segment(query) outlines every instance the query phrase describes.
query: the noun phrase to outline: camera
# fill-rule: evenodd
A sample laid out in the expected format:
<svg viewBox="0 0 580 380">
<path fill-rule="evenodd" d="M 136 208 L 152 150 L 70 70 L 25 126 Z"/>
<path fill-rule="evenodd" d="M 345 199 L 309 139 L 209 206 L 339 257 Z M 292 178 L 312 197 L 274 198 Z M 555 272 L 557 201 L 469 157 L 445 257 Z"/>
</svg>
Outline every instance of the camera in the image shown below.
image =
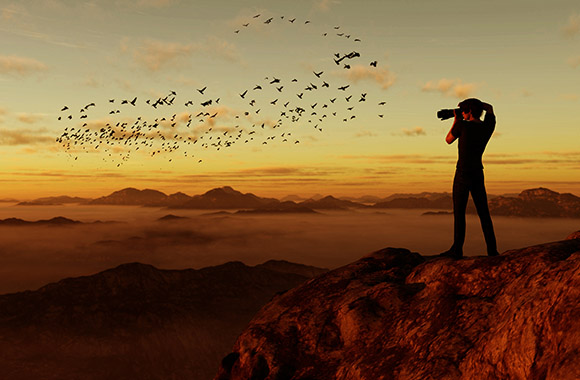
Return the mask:
<svg viewBox="0 0 580 380">
<path fill-rule="evenodd" d="M 461 115 L 461 109 L 459 108 L 455 109 L 443 109 L 438 111 L 437 113 L 437 117 L 441 119 L 442 121 L 447 119 L 452 118 L 455 116 L 455 112 L 458 114 L 456 115 Z"/>
</svg>

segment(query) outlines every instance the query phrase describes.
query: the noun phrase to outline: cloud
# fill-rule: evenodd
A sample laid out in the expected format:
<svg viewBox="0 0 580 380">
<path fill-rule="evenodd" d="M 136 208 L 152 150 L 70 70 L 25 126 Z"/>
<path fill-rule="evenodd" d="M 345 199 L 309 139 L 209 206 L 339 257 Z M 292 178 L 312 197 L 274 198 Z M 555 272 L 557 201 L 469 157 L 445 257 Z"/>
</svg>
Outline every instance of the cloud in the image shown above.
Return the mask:
<svg viewBox="0 0 580 380">
<path fill-rule="evenodd" d="M 88 87 L 97 88 L 101 86 L 101 82 L 99 80 L 92 76 L 88 76 L 82 83 L 83 85 Z"/>
<path fill-rule="evenodd" d="M 575 14 L 570 15 L 568 22 L 562 29 L 562 33 L 567 37 L 571 38 L 580 33 L 580 14 L 579 14 L 573 13 Z"/>
<path fill-rule="evenodd" d="M 222 58 L 228 61 L 233 62 L 241 62 L 241 57 L 234 44 L 231 43 L 213 36 L 210 36 L 205 43 L 198 46 L 199 49 L 207 52 L 215 57 Z"/>
<path fill-rule="evenodd" d="M 570 94 L 562 94 L 558 97 L 562 100 L 571 101 L 576 101 L 579 99 L 579 95 L 575 94 L 574 94 L 568 93 Z"/>
<path fill-rule="evenodd" d="M 126 53 L 131 53 L 136 63 L 150 71 L 155 72 L 169 68 L 177 69 L 190 66 L 189 60 L 194 53 L 204 53 L 213 57 L 236 63 L 241 61 L 241 57 L 235 45 L 227 41 L 210 35 L 204 42 L 184 44 L 177 42 L 169 42 L 150 39 L 143 41 L 140 45 L 133 47 L 130 46 L 130 40 L 125 38 L 120 43 L 121 52 Z"/>
<path fill-rule="evenodd" d="M 12 130 L 6 129 L 0 129 L 0 146 L 8 146 L 31 145 L 43 144 L 48 143 L 52 143 L 55 141 L 55 137 L 51 135 L 46 134 L 48 130 L 44 129 L 35 129 L 37 130 L 27 129 Z"/>
<path fill-rule="evenodd" d="M 19 121 L 29 124 L 33 124 L 43 119 L 44 115 L 37 114 L 21 113 L 17 115 Z"/>
<path fill-rule="evenodd" d="M 170 6 L 179 2 L 178 0 L 139 0 L 137 3 L 138 6 L 148 8 L 161 8 Z"/>
<path fill-rule="evenodd" d="M 578 68 L 576 67 L 580 66 L 580 56 L 576 56 L 574 57 L 570 57 L 567 61 L 568 65 L 569 65 L 574 68 Z"/>
<path fill-rule="evenodd" d="M 406 136 L 419 136 L 426 135 L 426 134 L 425 130 L 421 127 L 417 126 L 412 129 L 407 129 L 403 128 L 402 130 L 402 134 Z"/>
<path fill-rule="evenodd" d="M 328 12 L 330 10 L 331 6 L 336 4 L 340 4 L 340 2 L 336 0 L 315 0 L 314 8 L 317 10 L 324 12 Z"/>
<path fill-rule="evenodd" d="M 356 132 L 355 137 L 359 138 L 360 137 L 376 137 L 380 136 L 376 133 L 369 131 L 361 131 L 357 133 Z"/>
<path fill-rule="evenodd" d="M 351 160 L 362 160 L 370 162 L 382 162 L 404 164 L 420 164 L 449 163 L 449 164 L 454 163 L 456 159 L 451 155 L 442 156 L 422 154 L 395 154 L 393 155 L 351 155 L 341 156 L 340 158 Z"/>
<path fill-rule="evenodd" d="M 185 44 L 164 42 L 156 40 L 147 40 L 141 45 L 133 50 L 133 57 L 135 61 L 146 68 L 151 71 L 158 71 L 163 68 L 168 67 L 178 67 L 184 65 L 184 59 L 189 57 L 195 49 L 192 44 Z M 129 48 L 123 44 L 121 49 L 126 51 Z"/>
<path fill-rule="evenodd" d="M 378 68 L 369 66 L 357 65 L 353 65 L 350 70 L 345 70 L 340 74 L 346 77 L 350 82 L 357 83 L 362 80 L 368 80 L 373 81 L 379 84 L 382 89 L 387 89 L 393 85 L 395 81 L 395 75 L 385 68 Z"/>
<path fill-rule="evenodd" d="M 0 74 L 15 74 L 21 76 L 27 76 L 39 72 L 47 70 L 47 66 L 43 63 L 37 60 L 30 58 L 14 56 L 0 56 Z"/>
<path fill-rule="evenodd" d="M 479 85 L 472 83 L 464 83 L 459 79 L 454 79 L 454 80 L 443 78 L 436 82 L 432 81 L 427 82 L 422 88 L 422 91 L 427 92 L 439 92 L 446 96 L 450 96 L 462 99 L 470 96 Z"/>
<path fill-rule="evenodd" d="M 0 10 L 0 19 L 4 21 L 12 21 L 19 15 L 24 13 L 22 8 L 20 7 L 15 4 L 10 4 Z"/>
</svg>

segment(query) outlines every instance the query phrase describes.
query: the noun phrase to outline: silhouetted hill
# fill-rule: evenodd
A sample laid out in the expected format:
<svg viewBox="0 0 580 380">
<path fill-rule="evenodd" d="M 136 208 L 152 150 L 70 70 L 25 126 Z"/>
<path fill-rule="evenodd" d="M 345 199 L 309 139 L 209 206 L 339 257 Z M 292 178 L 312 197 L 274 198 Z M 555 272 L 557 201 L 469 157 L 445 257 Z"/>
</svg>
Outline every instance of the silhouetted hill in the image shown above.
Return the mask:
<svg viewBox="0 0 580 380">
<path fill-rule="evenodd" d="M 399 248 L 388 248 L 378 251 L 355 262 L 322 275 L 276 297 L 260 310 L 237 340 L 232 352 L 223 359 L 216 380 L 317 379 L 445 379 L 449 380 L 484 379 L 580 379 L 580 280 L 580 239 L 571 239 L 506 252 L 497 257 L 471 257 L 456 261 L 447 258 L 427 257 Z"/>
<path fill-rule="evenodd" d="M 69 225 L 84 224 L 79 221 L 73 220 L 60 216 L 56 217 L 47 220 L 27 221 L 22 219 L 16 218 L 9 218 L 0 220 L 0 225 L 5 226 L 22 226 L 37 225 L 60 226 Z"/>
<path fill-rule="evenodd" d="M 191 218 L 181 216 L 177 216 L 172 214 L 168 214 L 164 216 L 157 219 L 159 221 L 169 221 L 186 220 Z"/>
<path fill-rule="evenodd" d="M 522 191 L 517 198 L 511 197 L 497 197 L 489 201 L 490 212 L 494 215 L 516 216 L 529 217 L 580 217 L 580 197 L 567 193 L 561 194 L 545 188 L 536 188 Z"/>
<path fill-rule="evenodd" d="M 382 201 L 386 199 L 384 199 L 376 196 L 366 195 L 367 196 L 355 197 L 341 197 L 338 199 L 345 200 L 346 200 L 362 204 L 374 204 Z"/>
<path fill-rule="evenodd" d="M 270 198 L 261 198 L 251 193 L 242 193 L 228 186 L 210 190 L 204 194 L 191 197 L 191 199 L 179 205 L 172 206 L 173 208 L 188 209 L 251 209 L 260 207 L 273 202 L 279 202 L 278 200 Z"/>
<path fill-rule="evenodd" d="M 285 291 L 309 279 L 311 273 L 318 274 L 323 270 L 274 260 L 251 268 L 238 261 L 198 270 L 161 270 L 149 265 L 137 263 L 126 264 L 89 276 L 65 279 L 36 290 L 0 296 L 0 379 L 16 379 L 211 379 L 218 367 L 220 358 L 227 354 L 235 339 L 259 308 L 276 293 Z"/>
<path fill-rule="evenodd" d="M 150 189 L 140 190 L 133 188 L 126 188 L 115 192 L 114 192 L 109 195 L 95 199 L 88 203 L 92 205 L 165 205 L 168 199 L 167 195 L 159 191 Z"/>
<path fill-rule="evenodd" d="M 299 203 L 299 205 L 314 209 L 338 209 L 359 208 L 363 208 L 367 207 L 367 206 L 354 202 L 345 200 L 341 200 L 336 198 L 332 196 L 327 196 L 316 200 L 314 199 L 310 199 Z"/>
<path fill-rule="evenodd" d="M 86 198 L 65 196 L 57 196 L 55 197 L 46 197 L 40 198 L 30 201 L 24 201 L 17 204 L 19 206 L 27 206 L 48 205 L 52 205 L 75 204 L 84 204 L 90 202 L 91 200 L 90 198 Z"/>
</svg>

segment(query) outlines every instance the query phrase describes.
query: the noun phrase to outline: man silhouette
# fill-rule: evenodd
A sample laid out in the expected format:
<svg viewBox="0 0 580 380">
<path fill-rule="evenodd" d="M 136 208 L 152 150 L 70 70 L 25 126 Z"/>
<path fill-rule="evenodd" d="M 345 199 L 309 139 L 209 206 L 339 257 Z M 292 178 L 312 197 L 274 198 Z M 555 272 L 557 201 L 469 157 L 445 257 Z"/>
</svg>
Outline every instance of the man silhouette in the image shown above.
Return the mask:
<svg viewBox="0 0 580 380">
<path fill-rule="evenodd" d="M 463 246 L 465 238 L 466 222 L 465 213 L 469 195 L 471 193 L 481 224 L 487 247 L 487 255 L 496 257 L 498 254 L 493 225 L 489 211 L 483 173 L 482 156 L 486 146 L 495 128 L 496 121 L 492 105 L 482 102 L 478 99 L 470 98 L 458 103 L 459 110 L 454 110 L 455 116 L 453 125 L 446 137 L 446 143 L 451 144 L 458 138 L 458 158 L 453 185 L 454 240 L 452 247 L 440 255 L 456 259 L 463 258 Z M 486 110 L 484 120 L 480 121 L 481 113 Z"/>
</svg>

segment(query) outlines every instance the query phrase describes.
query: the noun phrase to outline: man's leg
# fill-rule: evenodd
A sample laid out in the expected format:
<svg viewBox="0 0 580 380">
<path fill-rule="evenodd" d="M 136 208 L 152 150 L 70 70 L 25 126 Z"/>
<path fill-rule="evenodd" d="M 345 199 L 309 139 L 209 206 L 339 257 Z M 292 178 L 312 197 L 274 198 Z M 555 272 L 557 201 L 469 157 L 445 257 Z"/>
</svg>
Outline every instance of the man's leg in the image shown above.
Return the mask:
<svg viewBox="0 0 580 380">
<path fill-rule="evenodd" d="M 458 257 L 463 255 L 463 246 L 465 238 L 466 226 L 466 218 L 465 213 L 469 195 L 469 182 L 467 178 L 459 172 L 456 171 L 453 184 L 453 201 L 454 223 L 454 243 L 452 248 Z"/>
<path fill-rule="evenodd" d="M 483 232 L 487 247 L 487 252 L 489 256 L 497 256 L 498 254 L 496 240 L 492 221 L 489 210 L 484 180 L 483 170 L 480 175 L 478 174 L 475 178 L 471 190 L 472 197 L 478 214 Z"/>
</svg>

